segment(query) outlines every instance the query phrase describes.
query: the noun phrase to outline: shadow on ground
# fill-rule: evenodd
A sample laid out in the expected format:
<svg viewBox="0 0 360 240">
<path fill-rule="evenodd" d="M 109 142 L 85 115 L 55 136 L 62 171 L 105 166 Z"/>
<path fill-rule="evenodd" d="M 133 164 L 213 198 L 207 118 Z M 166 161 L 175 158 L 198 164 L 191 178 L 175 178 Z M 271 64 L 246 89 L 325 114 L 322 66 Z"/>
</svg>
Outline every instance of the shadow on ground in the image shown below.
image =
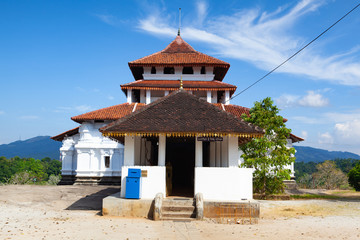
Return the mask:
<svg viewBox="0 0 360 240">
<path fill-rule="evenodd" d="M 105 189 L 104 189 L 95 193 L 88 195 L 78 200 L 65 209 L 66 210 L 102 210 L 102 202 L 103 198 L 116 193 L 119 192 L 119 187 L 110 187 Z"/>
</svg>

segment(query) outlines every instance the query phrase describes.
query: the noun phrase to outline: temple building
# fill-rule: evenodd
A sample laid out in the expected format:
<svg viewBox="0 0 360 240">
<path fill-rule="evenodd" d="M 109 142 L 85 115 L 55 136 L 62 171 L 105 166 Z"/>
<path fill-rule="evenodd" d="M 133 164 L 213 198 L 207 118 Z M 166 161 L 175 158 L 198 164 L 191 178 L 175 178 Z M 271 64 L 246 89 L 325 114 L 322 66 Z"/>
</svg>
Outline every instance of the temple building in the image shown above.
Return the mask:
<svg viewBox="0 0 360 240">
<path fill-rule="evenodd" d="M 134 78 L 133 82 L 121 85 L 121 89 L 126 96 L 128 102 L 75 116 L 70 119 L 80 124 L 78 127 L 51 138 L 62 142 L 61 153 L 63 184 L 122 184 L 121 197 L 125 196 L 126 185 L 125 180 L 129 168 L 138 168 L 143 171 L 141 197 L 152 199 L 160 192 L 165 197 L 174 195 L 193 197 L 198 193 L 202 193 L 204 199 L 234 201 L 243 199 L 252 199 L 252 169 L 238 167 L 241 162 L 239 146 L 252 138 L 262 137 L 264 130 L 242 120 L 241 115 L 249 113 L 249 108 L 230 104 L 230 99 L 236 90 L 236 86 L 222 82 L 231 64 L 196 51 L 178 35 L 164 50 L 128 63 Z M 288 140 L 288 146 L 304 139 L 291 135 Z M 294 175 L 293 166 L 288 166 Z"/>
</svg>

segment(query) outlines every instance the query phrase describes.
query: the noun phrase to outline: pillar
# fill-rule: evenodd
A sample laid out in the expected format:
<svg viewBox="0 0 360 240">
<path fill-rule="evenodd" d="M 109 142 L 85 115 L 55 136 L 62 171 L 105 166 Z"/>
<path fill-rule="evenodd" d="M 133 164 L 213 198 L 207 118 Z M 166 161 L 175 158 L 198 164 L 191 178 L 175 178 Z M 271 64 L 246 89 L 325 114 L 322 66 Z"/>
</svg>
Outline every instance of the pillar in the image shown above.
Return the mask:
<svg viewBox="0 0 360 240">
<path fill-rule="evenodd" d="M 211 96 L 211 91 L 207 91 L 207 102 L 210 103 L 211 103 L 211 99 L 212 101 Z"/>
<path fill-rule="evenodd" d="M 231 167 L 238 167 L 238 138 L 236 137 L 229 136 L 228 139 L 228 166 Z"/>
<path fill-rule="evenodd" d="M 169 90 L 165 90 L 164 96 L 167 96 L 169 94 Z"/>
<path fill-rule="evenodd" d="M 158 166 L 165 166 L 166 154 L 166 136 L 160 135 L 159 137 L 158 158 Z"/>
<path fill-rule="evenodd" d="M 196 137 L 195 142 L 195 167 L 203 167 L 203 156 L 202 141 L 198 141 Z"/>
<path fill-rule="evenodd" d="M 226 90 L 225 93 L 225 103 L 223 104 L 228 105 L 230 104 L 230 94 L 229 90 Z"/>
<path fill-rule="evenodd" d="M 124 166 L 134 166 L 135 160 L 135 137 L 133 136 L 125 136 L 124 153 Z"/>
<path fill-rule="evenodd" d="M 128 104 L 132 103 L 132 90 L 131 89 L 127 89 L 127 103 L 130 103 Z"/>
<path fill-rule="evenodd" d="M 150 104 L 151 102 L 151 91 L 150 90 L 146 90 L 146 104 Z"/>
</svg>

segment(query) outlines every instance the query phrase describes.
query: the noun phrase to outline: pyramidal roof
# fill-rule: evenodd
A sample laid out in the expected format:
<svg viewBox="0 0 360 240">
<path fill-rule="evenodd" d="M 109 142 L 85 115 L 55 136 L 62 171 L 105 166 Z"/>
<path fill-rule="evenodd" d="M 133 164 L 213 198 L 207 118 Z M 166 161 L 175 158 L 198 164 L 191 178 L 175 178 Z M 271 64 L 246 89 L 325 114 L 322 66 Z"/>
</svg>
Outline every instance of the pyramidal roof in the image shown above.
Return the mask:
<svg viewBox="0 0 360 240">
<path fill-rule="evenodd" d="M 105 135 L 133 133 L 135 134 L 150 133 L 159 133 L 198 134 L 232 134 L 236 136 L 259 136 L 263 134 L 262 129 L 244 121 L 240 118 L 236 117 L 232 114 L 228 113 L 213 105 L 184 90 L 178 90 L 150 104 L 145 106 L 141 109 L 107 125 L 100 129 Z"/>
<path fill-rule="evenodd" d="M 230 64 L 224 61 L 218 59 L 199 52 L 195 50 L 186 42 L 178 35 L 166 48 L 161 51 L 130 62 L 129 61 L 129 66 L 192 66 L 214 66 L 226 68 L 230 68 Z"/>
</svg>

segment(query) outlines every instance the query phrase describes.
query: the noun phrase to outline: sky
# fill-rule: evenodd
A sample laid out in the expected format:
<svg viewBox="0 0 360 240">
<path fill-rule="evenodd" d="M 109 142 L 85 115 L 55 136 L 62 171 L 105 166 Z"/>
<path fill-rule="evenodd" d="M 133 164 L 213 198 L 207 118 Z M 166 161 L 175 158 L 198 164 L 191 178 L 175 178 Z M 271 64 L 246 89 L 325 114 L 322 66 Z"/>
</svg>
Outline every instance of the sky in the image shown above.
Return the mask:
<svg viewBox="0 0 360 240">
<path fill-rule="evenodd" d="M 231 66 L 223 81 L 237 86 L 236 94 L 250 85 L 304 46 L 360 2 L 355 0 L 238 0 L 152 1 L 140 0 L 130 1 L 108 0 L 98 1 L 92 0 L 82 1 L 0 0 L 0 145 L 41 135 L 56 135 L 78 126 L 69 118 L 86 112 L 126 102 L 125 95 L 119 86 L 134 80 L 127 63 L 163 49 L 177 36 L 179 9 L 181 7 L 181 37 L 199 51 L 228 62 Z M 320 38 L 283 66 L 260 82 L 232 100 L 231 103 L 251 108 L 255 102 L 270 96 L 281 110 L 279 114 L 288 119 L 287 126 L 292 129 L 292 133 L 306 140 L 297 146 L 308 146 L 330 150 L 355 152 L 360 155 L 360 6 Z"/>
</svg>

